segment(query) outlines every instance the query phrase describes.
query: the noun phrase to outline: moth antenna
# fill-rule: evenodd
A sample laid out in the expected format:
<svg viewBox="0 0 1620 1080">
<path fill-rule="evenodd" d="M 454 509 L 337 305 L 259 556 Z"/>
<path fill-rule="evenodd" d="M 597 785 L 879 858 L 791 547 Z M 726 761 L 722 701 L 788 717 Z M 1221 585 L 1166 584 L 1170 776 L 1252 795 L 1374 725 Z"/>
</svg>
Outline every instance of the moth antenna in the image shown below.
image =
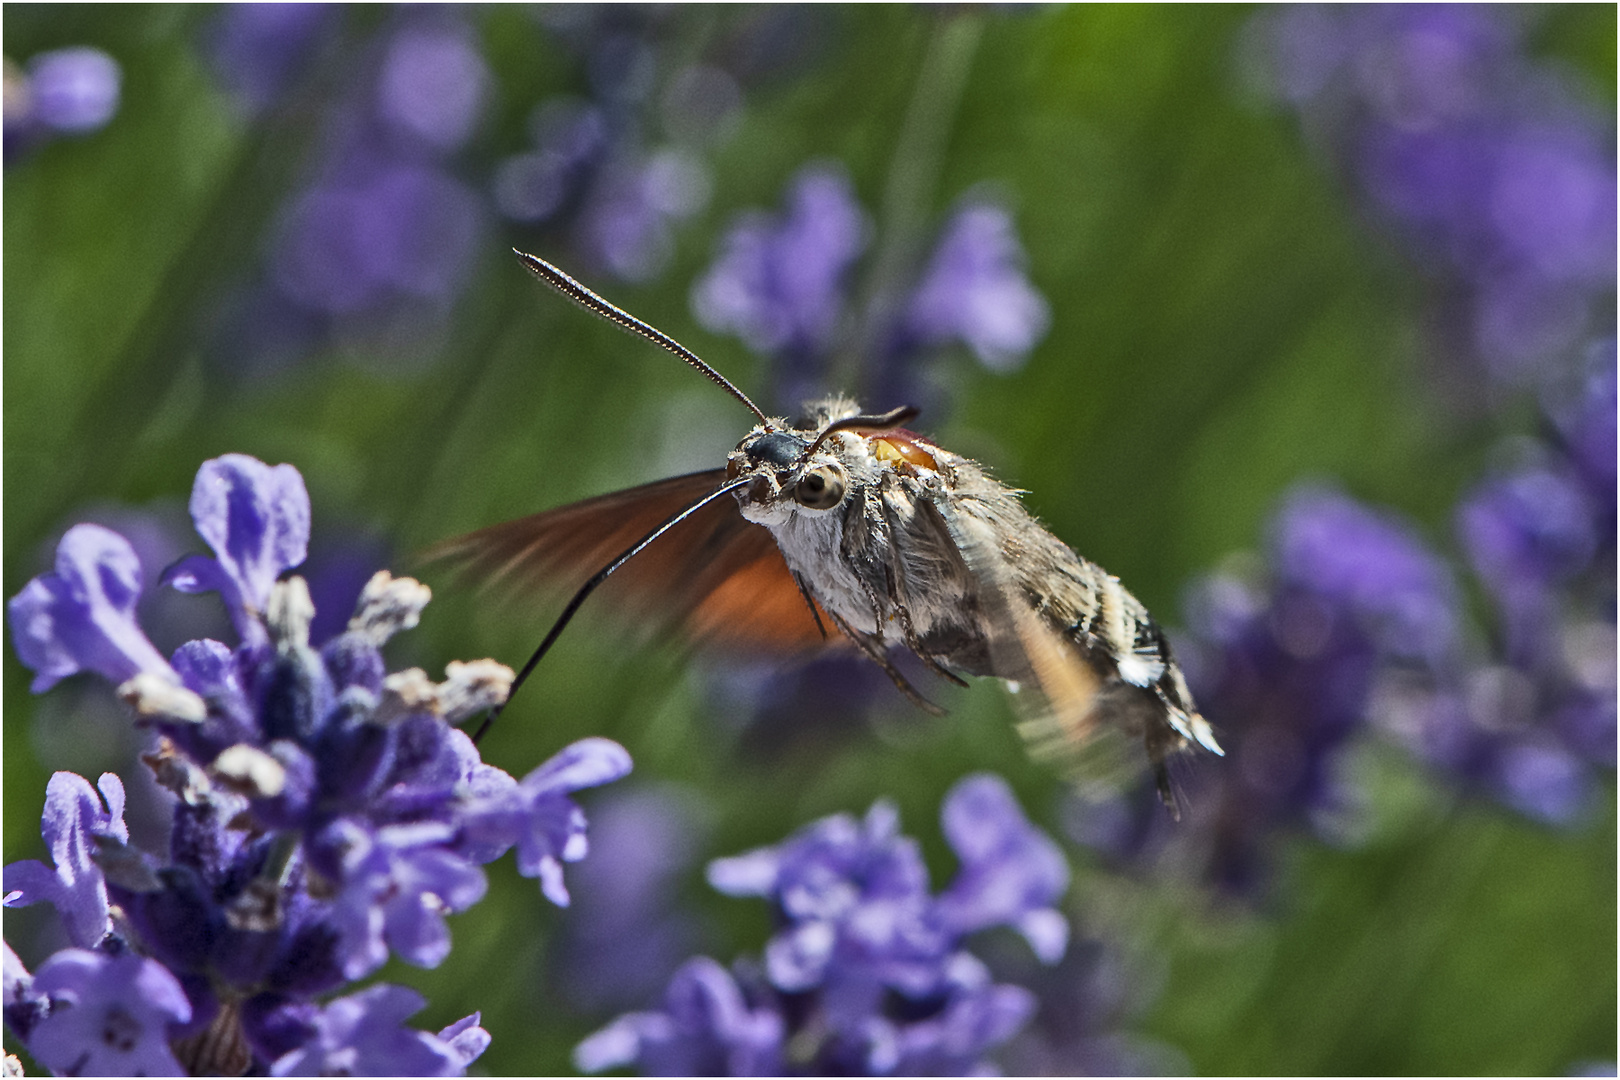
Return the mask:
<svg viewBox="0 0 1620 1080">
<path fill-rule="evenodd" d="M 668 335 L 611 303 L 560 269 L 542 259 L 514 248 L 514 252 L 537 277 L 553 289 L 579 306 L 605 320 L 658 345 L 694 367 L 746 406 L 769 429 L 774 428 L 768 417 L 737 387 L 697 355 Z"/>
<path fill-rule="evenodd" d="M 549 651 L 588 596 L 622 566 L 669 530 L 694 513 L 715 500 L 751 482 L 748 477 L 729 483 L 691 503 L 659 525 L 593 575 L 572 597 L 539 646 L 514 679 L 504 703 L 493 706 L 471 741 L 477 745 L 544 656 Z"/>
<path fill-rule="evenodd" d="M 864 415 L 848 417 L 830 423 L 821 431 L 803 457 L 807 458 L 815 453 L 822 443 L 832 434 L 847 430 L 870 431 L 883 431 L 895 428 L 919 415 L 920 411 L 916 406 L 902 406 L 882 415 Z"/>
</svg>

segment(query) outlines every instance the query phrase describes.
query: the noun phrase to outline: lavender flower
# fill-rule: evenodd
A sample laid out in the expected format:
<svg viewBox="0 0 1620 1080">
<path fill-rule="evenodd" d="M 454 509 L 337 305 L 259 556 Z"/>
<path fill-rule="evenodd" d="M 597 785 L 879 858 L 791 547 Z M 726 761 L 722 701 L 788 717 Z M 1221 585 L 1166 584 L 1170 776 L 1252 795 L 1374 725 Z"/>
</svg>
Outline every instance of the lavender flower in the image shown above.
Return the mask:
<svg viewBox="0 0 1620 1080">
<path fill-rule="evenodd" d="M 993 203 L 970 201 L 959 208 L 947 224 L 928 267 L 911 298 L 905 322 L 907 332 L 923 344 L 935 345 L 950 341 L 962 341 L 988 369 L 1003 372 L 1017 369 L 1050 327 L 1050 310 L 1044 298 L 1028 281 L 1023 268 L 1025 257 L 1016 235 L 1010 213 Z"/>
<path fill-rule="evenodd" d="M 1076 836 L 1121 859 L 1151 859 L 1170 847 L 1182 863 L 1198 863 L 1207 879 L 1235 895 L 1260 893 L 1268 881 L 1270 845 L 1287 829 L 1327 830 L 1351 806 L 1338 777 L 1343 753 L 1366 728 L 1383 665 L 1442 676 L 1457 659 L 1459 611 L 1455 587 L 1447 566 L 1409 526 L 1331 489 L 1304 485 L 1286 496 L 1274 519 L 1268 575 L 1218 574 L 1199 582 L 1189 598 L 1192 639 L 1178 644 L 1199 701 L 1228 749 L 1227 767 L 1186 776 L 1190 813 L 1178 836 L 1166 828 L 1146 788 L 1077 812 Z"/>
<path fill-rule="evenodd" d="M 841 814 L 809 825 L 782 845 L 711 863 L 709 881 L 723 893 L 769 899 L 781 926 L 766 945 L 763 967 L 741 962 L 730 972 L 708 958 L 692 959 L 672 979 L 661 1011 L 627 1014 L 583 1042 L 575 1061 L 589 1072 L 632 1063 L 646 1073 L 955 1074 L 986 1069 L 985 1055 L 1010 1037 L 1034 1011 L 1034 997 L 1020 987 L 996 985 L 983 964 L 960 945 L 965 934 L 991 926 L 1009 925 L 1028 935 L 1044 962 L 1062 955 L 1067 929 L 1052 906 L 1068 886 L 1067 868 L 1052 843 L 1028 824 L 1002 780 L 984 774 L 963 780 L 948 794 L 942 811 L 948 839 L 962 860 L 962 872 L 944 895 L 933 897 L 916 843 L 900 835 L 893 807 L 877 802 L 862 821 Z"/>
<path fill-rule="evenodd" d="M 161 963 L 130 953 L 114 956 L 82 949 L 65 949 L 50 957 L 33 976 L 31 991 L 51 1002 L 50 1013 L 33 1025 L 28 1034 L 28 1046 L 39 1062 L 60 1075 L 175 1076 L 182 1071 L 169 1045 L 174 1029 L 192 1019 L 192 1006 L 180 983 Z"/>
<path fill-rule="evenodd" d="M 8 163 L 26 150 L 56 136 L 82 136 L 101 129 L 113 118 L 119 108 L 122 74 L 119 64 L 106 53 L 93 47 L 77 46 L 46 52 L 33 57 L 23 70 L 6 59 L 4 142 Z"/>
<path fill-rule="evenodd" d="M 845 314 L 844 277 L 867 243 L 868 226 L 847 176 L 833 167 L 813 165 L 801 170 L 791 185 L 786 213 L 777 219 L 760 213 L 745 215 L 725 235 L 717 261 L 692 290 L 692 308 L 699 321 L 713 332 L 735 334 L 756 351 L 766 355 L 815 356 L 828 347 Z"/>
<path fill-rule="evenodd" d="M 740 93 L 728 75 L 716 68 L 682 68 L 668 78 L 661 112 L 669 142 L 654 136 L 652 106 L 661 79 L 655 15 L 619 11 L 562 16 L 550 11 L 540 18 L 577 55 L 590 76 L 590 99 L 561 95 L 539 102 L 531 116 L 532 146 L 497 165 L 493 184 L 496 206 L 510 219 L 567 233 L 582 263 L 622 280 L 648 281 L 663 271 L 673 254 L 676 227 L 707 205 L 712 189 L 711 171 L 704 153 L 740 110 Z"/>
<path fill-rule="evenodd" d="M 215 76 L 247 111 L 257 112 L 269 107 L 295 78 L 313 50 L 316 39 L 337 12 L 327 5 L 316 3 L 263 3 L 223 7 L 206 29 L 203 51 Z"/>
<path fill-rule="evenodd" d="M 42 693 L 66 677 L 86 669 L 120 683 L 141 673 L 173 680 L 173 671 L 136 624 L 135 607 L 142 588 L 142 570 L 133 550 L 124 538 L 100 526 L 84 524 L 68 530 L 58 546 L 55 572 L 35 577 L 6 607 L 20 659 L 37 673 L 30 689 Z"/>
<path fill-rule="evenodd" d="M 130 837 L 123 819 L 125 793 L 122 783 L 114 773 L 103 774 L 99 779 L 100 797 L 83 778 L 71 773 L 57 772 L 48 783 L 42 833 L 55 865 L 53 869 L 31 859 L 8 864 L 4 870 L 5 907 L 24 906 L 43 901 L 55 907 L 61 914 L 71 942 L 85 949 L 98 947 L 112 930 L 107 893 L 101 870 L 95 861 L 98 837 L 125 843 Z"/>
<path fill-rule="evenodd" d="M 289 1052 L 271 1064 L 271 1076 L 351 1076 L 368 1075 L 459 1076 L 487 1044 L 487 1034 L 458 1042 L 463 1033 L 480 1031 L 477 1013 L 435 1035 L 403 1026 L 405 1019 L 425 1006 L 424 998 L 408 988 L 383 984 L 330 1002 L 309 1021 L 314 1035 L 300 1048 Z"/>
<path fill-rule="evenodd" d="M 329 115 L 316 177 L 283 206 L 270 245 L 265 275 L 237 297 L 221 328 L 234 361 L 260 366 L 285 362 L 324 342 L 373 347 L 395 364 L 431 355 L 427 348 L 466 284 L 488 214 L 480 196 L 449 169 L 451 158 L 469 142 L 481 118 L 492 80 L 471 32 L 457 17 L 412 14 L 399 18 L 379 32 L 374 63 L 364 64 Z M 248 15 L 224 14 L 207 45 L 218 69 L 240 68 L 224 80 L 252 101 L 269 100 L 297 66 L 328 19 L 315 9 Z M 257 53 L 262 45 L 264 56 L 242 61 L 240 52 Z"/>
<path fill-rule="evenodd" d="M 622 747 L 598 738 L 576 743 L 520 781 L 481 761 L 468 736 L 451 726 L 505 699 L 513 673 L 492 661 L 450 665 L 441 684 L 418 669 L 388 674 L 379 649 L 396 633 L 415 625 L 430 596 L 424 586 L 380 572 L 368 583 L 346 628 L 316 649 L 308 634 L 315 612 L 301 578 L 277 579 L 304 559 L 309 531 L 309 500 L 297 470 L 231 454 L 200 468 L 191 504 L 194 523 L 216 555 L 184 559 L 166 576 L 177 589 L 218 591 L 243 639 L 235 649 L 208 639 L 187 642 L 165 661 L 133 620 L 141 568 L 127 542 L 99 526 L 79 526 L 63 538 L 56 572 L 33 580 L 9 605 L 20 656 L 39 670 L 41 687 L 83 668 L 114 678 L 138 725 L 157 733 L 158 747 L 144 759 L 174 799 L 167 858 L 156 858 L 129 845 L 121 781 L 103 775 L 100 798 L 82 778 L 59 772 L 49 786 L 42 830 L 55 866 L 25 860 L 4 869 L 7 904 L 52 903 L 78 948 L 48 959 L 31 980 L 8 950 L 6 1019 L 40 1060 L 65 1069 L 212 1071 L 459 1073 L 488 1043 L 474 1016 L 435 1036 L 402 1025 L 422 1004 L 412 992 L 384 985 L 319 1006 L 316 1000 L 377 969 L 392 952 L 416 966 L 436 966 L 451 950 L 444 914 L 466 909 L 485 893 L 482 865 L 516 847 L 520 873 L 540 878 L 545 895 L 566 904 L 561 865 L 585 854 L 585 816 L 568 794 L 621 777 L 631 765 Z"/>
<path fill-rule="evenodd" d="M 1575 348 L 1597 311 L 1608 307 L 1615 280 L 1616 186 L 1611 124 L 1525 58 L 1521 23 L 1496 9 L 1472 4 L 1280 9 L 1263 16 L 1257 27 L 1273 69 L 1273 90 L 1300 111 L 1307 124 L 1352 175 L 1369 206 L 1409 243 L 1421 263 L 1456 285 L 1460 321 L 1470 329 L 1462 348 L 1495 379 L 1511 384 L 1545 378 L 1547 364 Z"/>
</svg>

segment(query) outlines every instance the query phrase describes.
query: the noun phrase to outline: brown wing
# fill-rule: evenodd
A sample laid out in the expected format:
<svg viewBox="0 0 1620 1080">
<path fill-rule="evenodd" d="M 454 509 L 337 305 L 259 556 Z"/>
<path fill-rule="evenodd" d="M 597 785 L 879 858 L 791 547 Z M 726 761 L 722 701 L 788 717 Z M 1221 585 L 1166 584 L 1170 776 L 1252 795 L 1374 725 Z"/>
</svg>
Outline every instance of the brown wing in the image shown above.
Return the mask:
<svg viewBox="0 0 1620 1080">
<path fill-rule="evenodd" d="M 586 605 L 648 633 L 675 630 L 691 641 L 730 652 L 784 654 L 814 650 L 827 644 L 768 530 L 743 519 L 733 498 L 723 497 L 687 518 L 615 572 Z M 724 484 L 725 470 L 711 470 L 681 476 L 598 497 L 493 526 L 435 545 L 424 557 L 454 566 L 460 573 L 517 598 L 566 596 L 671 516 Z"/>
</svg>

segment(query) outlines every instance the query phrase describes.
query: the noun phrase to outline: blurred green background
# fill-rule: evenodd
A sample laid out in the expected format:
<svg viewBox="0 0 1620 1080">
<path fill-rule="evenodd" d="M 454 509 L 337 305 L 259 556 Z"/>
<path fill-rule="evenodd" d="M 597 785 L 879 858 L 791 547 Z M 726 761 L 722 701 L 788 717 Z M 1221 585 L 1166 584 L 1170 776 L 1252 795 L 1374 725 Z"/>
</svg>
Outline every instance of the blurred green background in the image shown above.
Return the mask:
<svg viewBox="0 0 1620 1080">
<path fill-rule="evenodd" d="M 1424 289 L 1389 238 L 1366 225 L 1291 116 L 1253 91 L 1241 68 L 1248 9 L 1208 6 L 936 10 L 875 5 L 817 11 L 793 70 L 748 86 L 739 128 L 712 148 L 708 207 L 676 225 L 668 267 L 642 284 L 580 276 L 693 348 L 746 390 L 768 396 L 765 367 L 740 342 L 700 328 L 687 302 L 725 227 L 742 208 L 778 208 L 790 177 L 809 160 L 841 161 L 882 237 L 893 157 L 931 42 L 963 34 L 962 90 L 921 188 L 931 229 L 963 192 L 989 181 L 1010 206 L 1053 325 L 1022 370 L 994 375 L 960 354 L 939 361 L 955 407 L 941 423 L 916 425 L 1019 488 L 1055 533 L 1116 575 L 1171 625 L 1186 581 L 1234 551 L 1255 547 L 1278 494 L 1300 478 L 1336 477 L 1352 494 L 1405 511 L 1446 548 L 1451 509 L 1502 427 L 1446 405 L 1418 355 Z M 320 159 L 325 114 L 387 9 L 341 11 L 293 90 L 255 115 L 235 105 L 203 60 L 210 8 L 6 5 L 4 51 L 15 61 L 61 45 L 96 45 L 123 66 L 122 106 L 104 131 L 38 146 L 7 165 L 4 188 L 4 575 L 8 597 L 48 566 L 55 539 L 89 507 L 147 507 L 174 516 L 202 460 L 231 450 L 297 466 L 311 490 L 318 550 L 358 534 L 382 540 L 397 571 L 429 542 L 514 516 L 719 461 L 749 424 L 743 411 L 669 356 L 593 320 L 539 288 L 507 253 L 514 244 L 577 267 L 560 236 L 493 223 L 430 354 L 395 364 L 386 347 L 330 341 L 296 363 L 250 374 L 234 369 L 214 316 L 257 273 L 278 212 Z M 1069 906 L 1085 928 L 1159 958 L 1163 987 L 1133 1028 L 1178 1049 L 1194 1073 L 1313 1074 L 1555 1073 L 1616 1056 L 1616 843 L 1612 784 L 1601 819 L 1570 833 L 1540 828 L 1490 805 L 1440 801 L 1415 766 L 1394 762 L 1366 842 L 1342 851 L 1302 838 L 1279 847 L 1280 887 L 1255 910 L 1215 899 L 1187 884 L 1109 876 L 1072 849 L 1078 876 Z M 1057 833 L 1061 783 L 1023 756 L 1000 688 L 978 684 L 936 722 L 884 701 L 882 723 L 758 751 L 708 705 L 694 660 L 677 649 L 629 649 L 610 622 L 586 620 L 567 634 L 483 749 L 488 759 L 518 776 L 576 737 L 606 734 L 632 751 L 639 781 L 677 781 L 714 803 L 703 859 L 773 842 L 815 817 L 892 796 L 942 882 L 951 864 L 935 823 L 940 797 L 960 775 L 988 767 L 1013 783 L 1032 818 Z M 571 1045 L 608 1018 L 579 1012 L 547 972 L 548 944 L 571 913 L 554 909 L 504 861 L 483 904 L 451 920 L 456 949 L 439 971 L 390 966 L 383 977 L 423 988 L 429 1029 L 481 1008 L 495 1043 L 476 1068 L 493 1073 L 568 1071 Z M 66 717 L 110 694 L 83 676 L 40 700 L 8 647 L 5 663 L 4 859 L 39 856 L 38 815 L 51 769 L 128 771 L 131 741 Z M 481 191 L 500 160 L 525 148 L 528 112 L 544 95 L 586 86 L 580 63 L 526 8 L 468 12 L 492 75 L 478 133 L 452 167 Z M 425 571 L 437 594 L 420 627 L 390 645 L 393 668 L 491 656 L 518 665 L 550 622 L 550 611 L 497 609 Z M 1533 47 L 1576 66 L 1612 109 L 1615 91 L 1615 7 L 1540 10 Z M 669 54 L 698 57 L 746 34 L 757 9 L 689 7 L 660 17 Z M 697 859 L 682 892 L 714 922 L 718 957 L 759 949 L 765 914 L 707 893 Z"/>
</svg>

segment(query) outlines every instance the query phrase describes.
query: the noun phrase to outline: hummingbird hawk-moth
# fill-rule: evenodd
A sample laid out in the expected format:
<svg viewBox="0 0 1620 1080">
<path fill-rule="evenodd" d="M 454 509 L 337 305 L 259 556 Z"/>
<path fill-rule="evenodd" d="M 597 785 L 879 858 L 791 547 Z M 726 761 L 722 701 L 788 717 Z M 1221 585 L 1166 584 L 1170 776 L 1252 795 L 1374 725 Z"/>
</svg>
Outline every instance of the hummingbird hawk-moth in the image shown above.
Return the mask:
<svg viewBox="0 0 1620 1080">
<path fill-rule="evenodd" d="M 542 259 L 516 252 L 534 274 L 570 301 L 675 353 L 744 404 L 759 419 L 719 468 L 683 475 L 506 522 L 440 544 L 428 554 L 505 588 L 545 590 L 584 580 L 514 684 L 514 693 L 591 592 L 611 579 L 619 601 L 639 618 L 659 618 L 694 642 L 732 650 L 788 656 L 845 644 L 884 668 L 901 692 L 928 711 L 937 712 L 890 661 L 890 650 L 906 649 L 943 678 L 965 685 L 962 676 L 994 676 L 1016 685 L 1022 732 L 1036 756 L 1074 762 L 1093 734 L 1110 730 L 1141 739 L 1167 806 L 1176 811 L 1165 761 L 1194 745 L 1222 754 L 1209 724 L 1200 716 L 1162 630 L 1142 604 L 1109 573 L 1081 557 L 1046 530 L 1023 505 L 1017 492 L 992 479 L 981 466 L 904 427 L 916 409 L 869 415 L 839 396 L 812 403 L 800 423 L 769 417 L 724 377 L 674 339 L 618 308 Z"/>
</svg>

